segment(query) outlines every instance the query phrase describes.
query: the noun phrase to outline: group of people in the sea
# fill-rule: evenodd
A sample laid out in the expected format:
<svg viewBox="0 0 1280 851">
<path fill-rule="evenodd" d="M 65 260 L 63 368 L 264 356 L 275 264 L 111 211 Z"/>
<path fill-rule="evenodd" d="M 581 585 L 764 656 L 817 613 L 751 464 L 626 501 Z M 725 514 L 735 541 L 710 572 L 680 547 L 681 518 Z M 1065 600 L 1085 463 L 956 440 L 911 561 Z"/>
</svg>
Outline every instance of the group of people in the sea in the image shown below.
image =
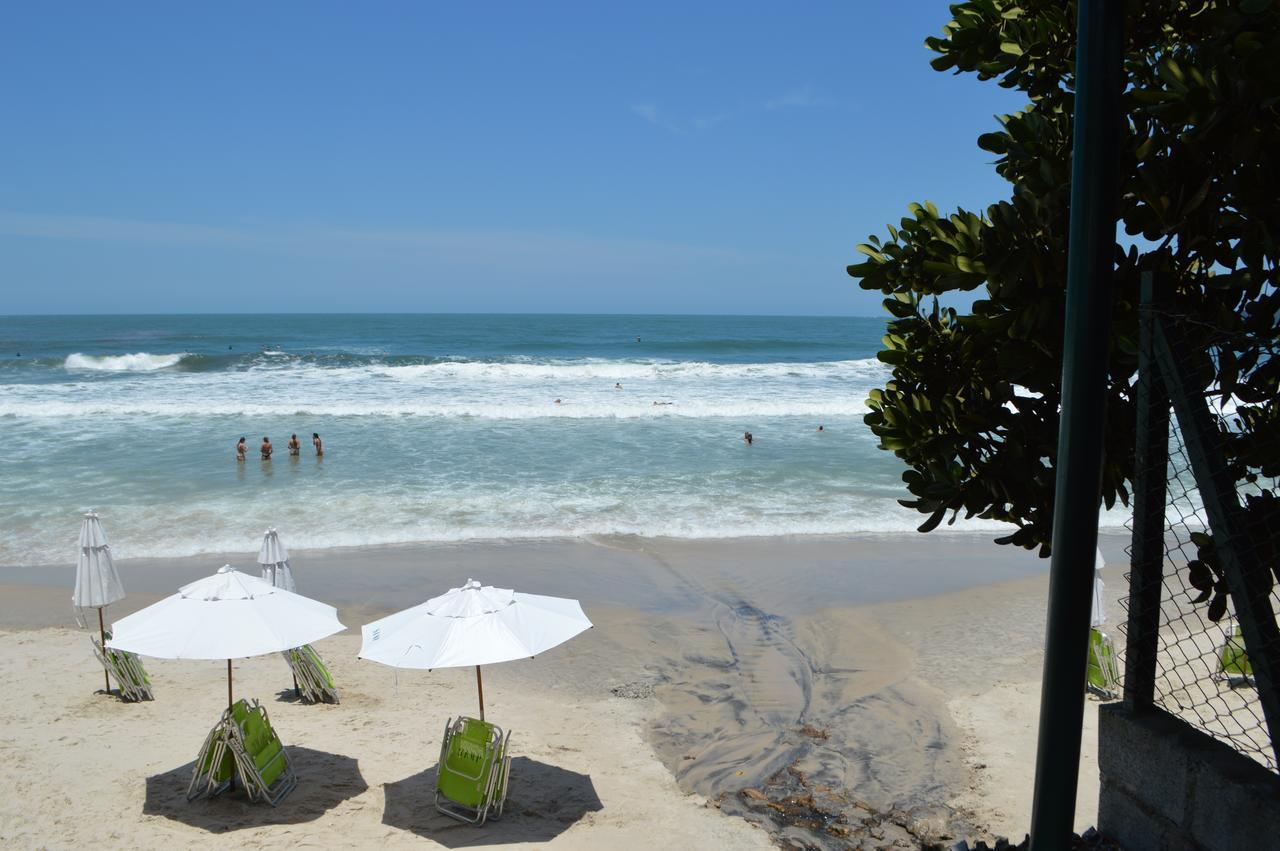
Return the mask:
<svg viewBox="0 0 1280 851">
<path fill-rule="evenodd" d="M 264 436 L 259 448 L 261 459 L 265 461 L 271 460 L 274 449 L 268 436 Z M 301 444 L 295 432 L 290 438 L 286 445 L 289 456 L 300 456 Z M 236 459 L 241 462 L 245 461 L 248 449 L 246 437 L 242 436 L 236 446 Z M 313 432 L 312 441 L 316 457 L 324 456 L 323 445 L 319 434 Z"/>
</svg>

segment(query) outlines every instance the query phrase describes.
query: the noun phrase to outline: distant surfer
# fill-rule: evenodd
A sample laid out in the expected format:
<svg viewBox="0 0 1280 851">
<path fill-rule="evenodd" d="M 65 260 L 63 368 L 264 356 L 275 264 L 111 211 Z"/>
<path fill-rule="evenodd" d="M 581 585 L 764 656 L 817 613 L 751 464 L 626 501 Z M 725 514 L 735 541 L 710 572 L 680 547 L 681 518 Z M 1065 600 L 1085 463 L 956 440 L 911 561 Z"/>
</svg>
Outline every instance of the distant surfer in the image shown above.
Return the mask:
<svg viewBox="0 0 1280 851">
<path fill-rule="evenodd" d="M 290 439 L 287 443 L 287 448 L 289 456 L 300 456 L 300 443 L 296 435 L 297 434 L 292 434 Z"/>
<path fill-rule="evenodd" d="M 748 432 L 744 432 L 743 438 L 744 442 L 748 445 L 752 445 L 754 439 L 752 433 Z"/>
<path fill-rule="evenodd" d="M 242 462 L 246 460 L 247 445 L 246 444 L 246 437 L 242 436 L 236 446 L 236 453 L 237 461 Z"/>
<path fill-rule="evenodd" d="M 318 457 L 323 455 L 322 441 L 318 433 L 313 433 L 313 440 L 312 440 L 315 451 L 315 455 Z"/>
<path fill-rule="evenodd" d="M 636 341 L 637 343 L 641 342 L 641 337 L 639 336 L 636 337 Z"/>
<path fill-rule="evenodd" d="M 264 460 L 270 460 L 273 451 L 273 447 L 267 436 L 264 436 L 260 447 L 261 459 Z"/>
</svg>

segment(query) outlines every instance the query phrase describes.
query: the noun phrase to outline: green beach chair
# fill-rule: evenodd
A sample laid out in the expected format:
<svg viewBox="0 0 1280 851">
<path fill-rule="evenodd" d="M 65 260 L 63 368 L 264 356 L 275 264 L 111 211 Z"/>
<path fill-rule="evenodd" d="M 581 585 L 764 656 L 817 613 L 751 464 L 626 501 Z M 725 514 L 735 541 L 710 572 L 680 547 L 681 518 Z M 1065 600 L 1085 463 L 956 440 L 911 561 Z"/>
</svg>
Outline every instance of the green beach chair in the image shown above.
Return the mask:
<svg viewBox="0 0 1280 851">
<path fill-rule="evenodd" d="M 1218 653 L 1218 664 L 1214 679 L 1225 679 L 1232 685 L 1252 683 L 1252 668 L 1245 645 L 1241 628 L 1233 623 L 1224 632 L 1224 641 Z"/>
<path fill-rule="evenodd" d="M 223 724 L 227 746 L 234 759 L 236 772 L 240 778 L 251 801 L 264 800 L 274 807 L 296 787 L 296 778 L 286 750 L 271 725 L 265 708 L 255 699 L 251 704 L 241 700 L 225 713 Z"/>
<path fill-rule="evenodd" d="M 314 703 L 323 702 L 340 703 L 339 695 L 329 670 L 316 650 L 310 645 L 303 646 L 286 651 L 282 654 L 290 665 L 300 696 L 309 702 Z"/>
<path fill-rule="evenodd" d="M 192 801 L 200 797 L 217 795 L 230 787 L 234 773 L 234 758 L 226 745 L 224 722 L 221 718 L 207 736 L 196 759 L 192 777 L 187 792 L 187 800 Z"/>
<path fill-rule="evenodd" d="M 90 638 L 95 655 L 109 675 L 116 680 L 122 699 L 135 702 L 154 699 L 151 682 L 138 656 L 129 652 L 102 647 L 98 640 Z"/>
<path fill-rule="evenodd" d="M 438 811 L 452 818 L 479 826 L 489 818 L 500 818 L 504 807 L 510 771 L 509 732 L 505 734 L 495 725 L 471 717 L 460 717 L 447 721 L 438 765 L 435 804 Z"/>
<path fill-rule="evenodd" d="M 1119 693 L 1120 675 L 1113 644 L 1109 636 L 1096 627 L 1090 629 L 1088 666 L 1087 671 L 1087 689 L 1106 699 L 1116 698 Z"/>
</svg>

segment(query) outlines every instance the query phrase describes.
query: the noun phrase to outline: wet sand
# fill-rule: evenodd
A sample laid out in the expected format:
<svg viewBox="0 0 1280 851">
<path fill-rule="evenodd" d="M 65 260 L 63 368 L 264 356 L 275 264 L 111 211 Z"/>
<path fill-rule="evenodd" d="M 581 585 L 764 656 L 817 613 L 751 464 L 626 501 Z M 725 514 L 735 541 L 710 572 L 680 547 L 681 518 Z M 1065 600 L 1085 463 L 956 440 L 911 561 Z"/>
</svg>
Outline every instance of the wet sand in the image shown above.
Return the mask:
<svg viewBox="0 0 1280 851">
<path fill-rule="evenodd" d="M 519 728 L 526 703 L 562 704 L 566 719 L 592 707 L 637 706 L 623 711 L 682 789 L 754 821 L 769 821 L 741 790 L 759 788 L 789 768 L 811 788 L 843 790 L 849 804 L 899 810 L 937 834 L 1016 831 L 1030 807 L 1028 783 L 1025 808 L 993 793 L 1009 777 L 991 768 L 997 762 L 1033 763 L 1024 745 L 1001 759 L 984 755 L 1006 721 L 967 711 L 1004 687 L 1036 685 L 1029 705 L 1021 693 L 1015 715 L 1035 723 L 1047 563 L 1028 553 L 995 546 L 983 535 L 935 535 L 853 539 L 773 538 L 703 541 L 628 538 L 372 548 L 293 553 L 300 591 L 336 605 L 354 634 L 325 642 L 353 658 L 360 623 L 426 599 L 471 577 L 489 584 L 579 598 L 597 628 L 536 660 L 496 666 L 486 672 L 487 711 Z M 70 566 L 0 567 L 0 627 L 20 635 L 70 624 Z M 229 562 L 250 571 L 252 554 L 177 560 L 133 560 L 119 564 L 129 597 L 109 610 L 116 619 Z M 350 677 L 388 703 L 425 684 L 452 683 L 459 691 L 447 710 L 472 712 L 462 672 L 400 673 L 349 658 L 338 665 L 339 681 Z M 163 714 L 166 684 L 205 663 L 157 662 L 157 701 L 145 711 Z M 82 660 L 71 654 L 66 667 L 87 691 L 100 675 L 85 646 Z M 423 767 L 435 764 L 429 741 L 413 753 Z M 438 741 L 434 706 L 420 738 Z M 586 761 L 597 780 L 616 768 Z M 11 657 L 15 641 L 0 638 L 0 658 Z M 1110 541 L 1103 548 L 1115 560 L 1124 542 Z M 362 745 L 357 739 L 341 751 L 358 758 Z"/>
</svg>

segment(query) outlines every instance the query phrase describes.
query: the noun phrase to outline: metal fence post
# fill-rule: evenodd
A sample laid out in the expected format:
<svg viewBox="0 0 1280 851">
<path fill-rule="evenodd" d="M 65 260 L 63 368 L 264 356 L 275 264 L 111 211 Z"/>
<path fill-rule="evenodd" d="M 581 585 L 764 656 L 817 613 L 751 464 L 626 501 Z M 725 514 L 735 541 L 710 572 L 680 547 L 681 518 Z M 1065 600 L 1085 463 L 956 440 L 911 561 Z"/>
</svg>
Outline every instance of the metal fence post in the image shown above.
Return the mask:
<svg viewBox="0 0 1280 851">
<path fill-rule="evenodd" d="M 1073 827 L 1083 721 L 1094 558 L 1096 550 L 1108 367 L 1111 283 L 1114 271 L 1121 110 L 1124 3 L 1119 0 L 1079 0 L 1077 21 L 1076 78 L 1061 416 L 1058 445 L 1047 629 L 1031 830 L 1032 851 L 1066 848 Z"/>
<path fill-rule="evenodd" d="M 1127 710 L 1139 712 L 1152 707 L 1154 693 L 1163 580 L 1167 488 L 1169 405 L 1154 354 L 1154 310 L 1158 302 L 1154 272 L 1142 273 L 1137 399 L 1134 497 L 1130 589 L 1124 686 L 1124 700 Z"/>
</svg>

